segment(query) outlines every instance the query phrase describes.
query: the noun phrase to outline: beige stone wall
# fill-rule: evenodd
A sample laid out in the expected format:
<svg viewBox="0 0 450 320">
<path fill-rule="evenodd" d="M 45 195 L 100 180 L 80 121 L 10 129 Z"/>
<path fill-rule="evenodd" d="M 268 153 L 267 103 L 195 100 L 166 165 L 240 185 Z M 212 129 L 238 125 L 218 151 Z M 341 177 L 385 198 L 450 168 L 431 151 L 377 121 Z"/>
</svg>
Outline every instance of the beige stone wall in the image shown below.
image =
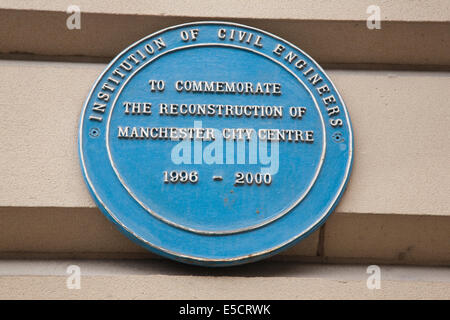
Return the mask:
<svg viewBox="0 0 450 320">
<path fill-rule="evenodd" d="M 324 226 L 324 239 L 319 243 L 318 232 L 308 240 L 309 245 L 302 243 L 287 253 L 289 257 L 293 255 L 313 257 L 327 261 L 344 258 L 403 263 L 448 264 L 450 260 L 449 235 L 450 180 L 443 172 L 448 172 L 450 110 L 448 106 L 450 79 L 449 72 L 348 70 L 330 70 L 329 74 L 342 93 L 347 104 L 352 120 L 355 137 L 354 165 L 350 182 L 333 218 Z M 11 85 L 0 88 L 4 111 L 0 123 L 4 131 L 2 139 L 2 158 L 0 162 L 0 176 L 3 183 L 0 199 L 3 215 L 0 226 L 4 228 L 1 254 L 35 251 L 39 253 L 58 252 L 84 253 L 127 253 L 125 237 L 119 237 L 104 248 L 99 239 L 112 237 L 110 226 L 99 213 L 84 184 L 79 166 L 76 142 L 79 117 L 81 106 L 94 81 L 105 65 L 88 63 L 0 60 L 0 67 Z M 72 236 L 72 245 L 66 236 L 72 230 L 91 228 L 98 222 L 94 237 L 78 248 L 77 232 Z M 63 226 L 68 219 L 76 219 L 77 225 Z M 39 234 L 30 227 L 42 224 Z M 22 241 L 24 232 L 28 234 L 29 242 Z M 39 238 L 33 250 L 27 248 Z M 358 232 L 363 239 L 352 238 Z M 63 244 L 66 249 L 54 249 Z M 404 240 L 397 242 L 399 234 Z M 43 237 L 48 240 L 43 247 Z M 58 215 L 64 218 L 59 222 Z"/>
<path fill-rule="evenodd" d="M 293 262 L 273 262 L 267 261 L 235 268 L 216 269 L 188 266 L 168 261 L 144 260 L 135 261 L 87 260 L 56 260 L 52 261 L 38 260 L 25 261 L 21 260 L 0 260 L 0 299 L 36 299 L 40 298 L 63 299 L 224 299 L 228 300 L 243 299 L 442 299 L 449 298 L 450 276 L 447 269 L 431 267 L 415 267 L 381 266 L 382 280 L 380 289 L 369 290 L 366 284 L 367 278 L 366 265 L 348 265 L 300 264 Z M 78 265 L 82 274 L 79 289 L 68 290 L 66 286 L 67 275 L 66 268 L 71 265 Z"/>
<path fill-rule="evenodd" d="M 88 258 L 92 259 L 157 258 L 131 242 L 118 232 L 95 207 L 82 178 L 77 156 L 77 128 L 82 105 L 94 81 L 112 57 L 137 39 L 170 25 L 196 20 L 216 20 L 233 21 L 261 28 L 293 42 L 323 65 L 343 96 L 351 116 L 355 139 L 354 167 L 348 187 L 336 211 L 321 229 L 294 247 L 272 259 L 292 262 L 427 265 L 450 266 L 450 2 L 446 0 L 426 1 L 378 1 L 381 11 L 381 30 L 370 30 L 366 27 L 367 7 L 372 1 L 347 0 L 339 1 L 260 1 L 254 2 L 230 1 L 226 4 L 204 0 L 184 1 L 76 1 L 20 1 L 0 0 L 0 67 L 2 78 L 0 89 L 0 129 L 0 259 L 57 258 Z M 78 4 L 82 11 L 81 30 L 67 30 L 65 9 L 70 4 Z M 441 287 L 430 285 L 430 296 L 449 295 L 449 286 L 441 283 Z M 19 283 L 25 287 L 32 279 L 4 278 L 5 287 Z M 346 291 L 336 282 L 325 282 L 338 293 Z M 146 279 L 152 284 L 169 281 L 170 277 Z M 306 294 L 294 290 L 295 285 L 290 284 L 293 298 Z M 222 279 L 224 288 L 231 288 L 234 280 Z M 189 285 L 191 280 L 179 277 L 180 286 Z M 400 297 L 404 287 L 391 283 Z M 298 285 L 312 285 L 309 281 L 299 279 Z M 265 282 L 255 278 L 254 289 Z M 206 287 L 212 279 L 201 278 Z M 102 285 L 104 278 L 91 280 Z M 285 279 L 271 279 L 283 284 Z M 170 297 L 166 291 L 160 297 Z M 318 292 L 322 284 L 316 282 Z"/>
<path fill-rule="evenodd" d="M 366 27 L 367 7 L 372 4 L 371 0 L 318 1 L 296 0 L 249 0 L 215 1 L 204 0 L 186 1 L 169 1 L 161 0 L 148 2 L 144 0 L 124 1 L 95 1 L 83 0 L 75 1 L 82 11 L 82 30 L 69 30 L 65 27 L 67 16 L 66 9 L 75 2 L 70 0 L 56 1 L 34 0 L 26 1 L 2 0 L 0 4 L 0 29 L 7 31 L 0 33 L 0 53 L 20 53 L 59 56 L 82 56 L 111 58 L 132 43 L 145 36 L 168 26 L 192 21 L 217 20 L 236 22 L 267 30 L 299 46 L 321 64 L 386 64 L 407 65 L 414 70 L 418 66 L 450 66 L 448 34 L 448 25 L 450 14 L 450 3 L 446 0 L 423 1 L 419 0 L 376 1 L 381 8 L 382 26 L 381 30 L 370 30 Z"/>
</svg>

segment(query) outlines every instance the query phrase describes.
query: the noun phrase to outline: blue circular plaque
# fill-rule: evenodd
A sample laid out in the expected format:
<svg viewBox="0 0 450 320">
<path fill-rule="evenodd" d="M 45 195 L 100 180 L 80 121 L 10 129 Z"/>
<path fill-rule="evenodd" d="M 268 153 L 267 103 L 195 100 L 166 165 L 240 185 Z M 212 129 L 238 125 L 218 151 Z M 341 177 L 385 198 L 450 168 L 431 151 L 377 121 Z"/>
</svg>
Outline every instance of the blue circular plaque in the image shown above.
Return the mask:
<svg viewBox="0 0 450 320">
<path fill-rule="evenodd" d="M 321 225 L 333 210 L 344 190 L 351 170 L 353 142 L 349 116 L 341 96 L 321 67 L 310 57 L 294 45 L 267 32 L 243 25 L 223 22 L 199 22 L 174 26 L 155 33 L 131 45 L 116 57 L 99 77 L 86 100 L 81 116 L 79 136 L 79 150 L 82 170 L 89 189 L 100 209 L 126 235 L 151 251 L 182 262 L 212 266 L 232 265 L 258 260 L 277 253 L 306 237 Z"/>
</svg>

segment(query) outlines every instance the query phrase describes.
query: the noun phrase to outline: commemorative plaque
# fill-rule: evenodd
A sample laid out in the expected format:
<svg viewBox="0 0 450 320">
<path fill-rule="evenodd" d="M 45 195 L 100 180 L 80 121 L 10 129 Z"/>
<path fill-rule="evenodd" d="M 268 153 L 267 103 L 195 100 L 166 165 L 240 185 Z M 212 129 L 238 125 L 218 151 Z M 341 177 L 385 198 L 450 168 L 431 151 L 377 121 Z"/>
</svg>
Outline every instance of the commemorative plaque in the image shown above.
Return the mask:
<svg viewBox="0 0 450 320">
<path fill-rule="evenodd" d="M 82 171 L 90 192 L 101 210 L 128 237 L 155 253 L 183 262 L 211 266 L 224 266 L 254 261 L 273 255 L 305 238 L 322 224 L 335 207 L 346 186 L 352 163 L 352 132 L 349 116 L 341 96 L 321 67 L 310 57 L 294 45 L 270 33 L 247 26 L 223 22 L 199 22 L 174 26 L 155 33 L 133 44 L 115 57 L 97 80 L 87 99 L 82 112 L 79 133 L 79 149 Z"/>
</svg>

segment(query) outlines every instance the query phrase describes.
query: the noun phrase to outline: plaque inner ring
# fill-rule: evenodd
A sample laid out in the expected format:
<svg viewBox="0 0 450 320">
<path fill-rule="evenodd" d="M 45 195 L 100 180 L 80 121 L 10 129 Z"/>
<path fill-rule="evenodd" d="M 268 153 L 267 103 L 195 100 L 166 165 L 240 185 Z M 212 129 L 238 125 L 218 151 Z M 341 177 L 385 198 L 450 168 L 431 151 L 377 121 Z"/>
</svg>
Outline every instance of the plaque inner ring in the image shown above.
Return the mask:
<svg viewBox="0 0 450 320">
<path fill-rule="evenodd" d="M 187 45 L 168 50 L 163 52 L 144 63 L 132 73 L 120 88 L 114 100 L 108 117 L 106 129 L 106 145 L 109 159 L 112 167 L 118 179 L 130 196 L 144 209 L 154 217 L 174 227 L 194 233 L 209 235 L 223 235 L 232 234 L 249 231 L 262 227 L 275 221 L 287 214 L 301 202 L 307 195 L 313 186 L 319 174 L 325 159 L 326 145 L 326 133 L 324 120 L 322 114 L 319 109 L 317 101 L 309 88 L 301 81 L 299 77 L 283 64 L 267 55 L 250 48 L 230 44 L 210 43 L 198 43 L 200 44 Z M 131 187 L 128 186 L 125 180 L 120 173 L 115 163 L 111 153 L 110 142 L 110 127 L 112 115 L 118 100 L 122 91 L 130 80 L 143 68 L 150 63 L 163 56 L 172 52 L 197 47 L 209 47 L 207 46 L 226 47 L 230 47 L 248 51 L 259 55 L 275 63 L 294 76 L 297 80 L 308 92 L 314 103 L 315 108 L 320 119 L 322 132 L 322 147 L 320 159 L 313 178 L 310 182 L 305 192 L 287 208 L 279 212 L 275 215 L 267 219 L 253 225 L 227 230 L 203 230 L 192 228 L 170 220 L 154 210 L 150 208 L 141 200 L 136 196 Z"/>
</svg>

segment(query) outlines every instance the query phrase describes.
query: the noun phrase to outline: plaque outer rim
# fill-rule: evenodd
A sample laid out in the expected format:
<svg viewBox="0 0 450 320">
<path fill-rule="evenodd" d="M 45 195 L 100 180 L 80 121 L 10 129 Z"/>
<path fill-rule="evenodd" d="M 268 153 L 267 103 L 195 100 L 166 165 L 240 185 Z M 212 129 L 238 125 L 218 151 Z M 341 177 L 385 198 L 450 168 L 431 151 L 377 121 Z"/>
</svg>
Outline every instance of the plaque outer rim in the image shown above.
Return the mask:
<svg viewBox="0 0 450 320">
<path fill-rule="evenodd" d="M 97 78 L 88 95 L 83 106 L 79 122 L 78 149 L 80 164 L 82 169 L 83 177 L 95 202 L 104 215 L 111 221 L 119 227 L 119 230 L 136 243 L 155 253 L 180 262 L 205 266 L 227 266 L 251 262 L 263 259 L 273 255 L 292 246 L 315 231 L 325 222 L 327 218 L 334 210 L 343 194 L 348 183 L 353 163 L 353 156 L 354 144 L 353 131 L 350 119 L 346 105 L 341 95 L 327 74 L 320 65 L 311 57 L 297 46 L 282 38 L 269 32 L 243 24 L 215 20 L 213 21 L 202 21 L 190 22 L 171 26 L 157 31 L 131 44 L 114 57 Z M 322 72 L 336 93 L 343 107 L 344 112 L 349 132 L 348 157 L 345 176 L 331 204 L 316 221 L 316 222 L 302 232 L 280 244 L 274 247 L 251 254 L 230 258 L 226 258 L 222 259 L 193 256 L 177 252 L 155 245 L 140 237 L 120 222 L 114 214 L 105 204 L 97 194 L 93 185 L 89 178 L 84 162 L 82 147 L 82 136 L 83 122 L 89 101 L 95 89 L 105 74 L 109 69 L 123 54 L 136 45 L 150 38 L 167 31 L 183 27 L 197 25 L 206 25 L 208 24 L 219 24 L 244 28 L 256 31 L 281 41 L 291 46 L 313 62 L 316 68 Z"/>
</svg>

